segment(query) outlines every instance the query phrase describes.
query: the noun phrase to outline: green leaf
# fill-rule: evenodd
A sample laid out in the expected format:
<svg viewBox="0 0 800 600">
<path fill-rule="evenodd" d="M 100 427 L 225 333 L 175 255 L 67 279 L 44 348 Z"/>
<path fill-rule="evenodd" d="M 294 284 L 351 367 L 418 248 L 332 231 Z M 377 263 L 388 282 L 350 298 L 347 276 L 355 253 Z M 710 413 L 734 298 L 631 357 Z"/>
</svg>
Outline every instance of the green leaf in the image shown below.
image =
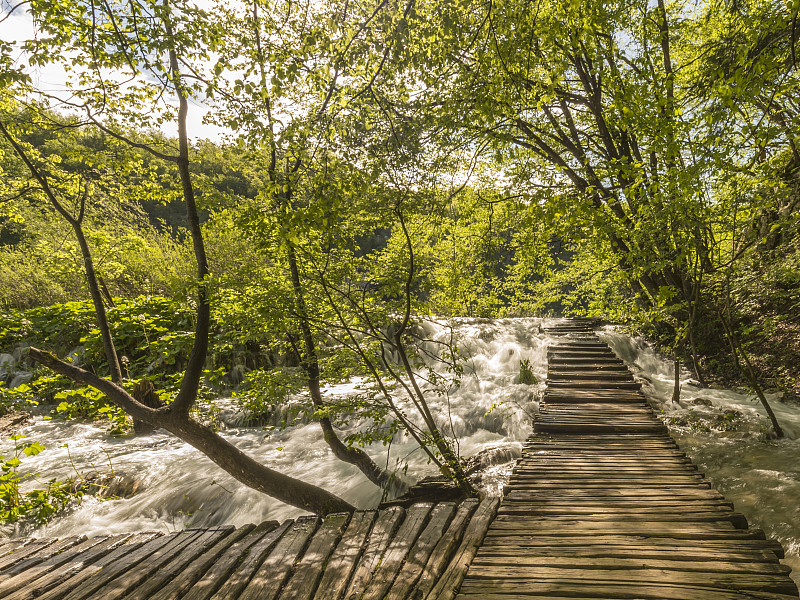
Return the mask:
<svg viewBox="0 0 800 600">
<path fill-rule="evenodd" d="M 45 450 L 45 446 L 41 444 L 41 443 L 37 441 L 29 445 L 22 450 L 28 456 L 34 456 Z"/>
</svg>

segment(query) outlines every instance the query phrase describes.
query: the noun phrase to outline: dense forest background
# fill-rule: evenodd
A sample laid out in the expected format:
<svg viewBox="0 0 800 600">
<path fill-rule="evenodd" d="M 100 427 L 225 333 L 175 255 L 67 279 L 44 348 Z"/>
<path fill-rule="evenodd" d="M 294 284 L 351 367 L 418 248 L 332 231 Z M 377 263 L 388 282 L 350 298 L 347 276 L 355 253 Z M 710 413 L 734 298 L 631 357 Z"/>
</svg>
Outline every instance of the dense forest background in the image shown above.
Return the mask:
<svg viewBox="0 0 800 600">
<path fill-rule="evenodd" d="M 125 432 L 135 420 L 165 427 L 211 454 L 228 452 L 198 428 L 197 399 L 235 388 L 255 420 L 276 408 L 291 390 L 308 389 L 310 407 L 334 440 L 338 422 L 366 418 L 371 425 L 348 437 L 336 452 L 365 466 L 357 447 L 409 430 L 444 470 L 467 489 L 451 444 L 430 412 L 413 375 L 426 363 L 412 323 L 419 317 L 597 316 L 645 333 L 701 382 L 782 391 L 788 400 L 800 392 L 800 142 L 797 2 L 563 1 L 486 3 L 473 1 L 212 3 L 137 0 L 128 4 L 34 1 L 4 5 L 3 24 L 26 33 L 0 41 L 0 349 L 43 364 L 22 388 L 7 369 L 0 402 L 6 411 L 46 397 L 66 416 L 110 416 L 114 431 Z M 325 405 L 319 385 L 355 375 L 373 379 L 373 391 L 342 406 Z M 190 129 L 192 112 L 224 132 L 209 141 Z M 397 408 L 394 387 L 414 400 L 418 417 Z M 436 357 L 457 374 L 459 364 L 451 346 Z M 385 485 L 387 476 L 371 466 L 371 479 Z M 324 513 L 333 505 L 320 499 L 311 509 Z"/>
</svg>

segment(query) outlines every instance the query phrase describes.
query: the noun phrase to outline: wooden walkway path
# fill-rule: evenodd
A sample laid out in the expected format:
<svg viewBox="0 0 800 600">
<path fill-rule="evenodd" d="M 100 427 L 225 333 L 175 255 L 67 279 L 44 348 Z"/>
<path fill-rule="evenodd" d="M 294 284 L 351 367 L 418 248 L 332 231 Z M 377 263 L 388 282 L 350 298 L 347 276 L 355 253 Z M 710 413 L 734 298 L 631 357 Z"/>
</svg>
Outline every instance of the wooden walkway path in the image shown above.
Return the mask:
<svg viewBox="0 0 800 600">
<path fill-rule="evenodd" d="M 562 336 L 560 343 L 549 348 L 548 388 L 532 434 L 511 479 L 499 511 L 461 587 L 457 600 L 618 599 L 687 600 L 798 599 L 798 592 L 787 568 L 777 561 L 784 555 L 779 543 L 766 540 L 763 531 L 748 529 L 746 518 L 710 486 L 686 456 L 677 447 L 644 399 L 626 366 L 591 331 L 589 323 L 572 322 L 551 328 L 550 333 Z"/>
<path fill-rule="evenodd" d="M 190 530 L 167 534 L 153 532 L 111 536 L 8 540 L 0 543 L 0 598 L 4 600 L 330 600 L 431 599 L 452 598 L 498 509 L 498 497 L 480 501 L 471 499 L 459 503 L 418 503 L 407 509 L 395 506 L 382 510 L 330 515 L 325 519 L 303 517 L 283 523 L 269 522 L 254 526 Z"/>
<path fill-rule="evenodd" d="M 797 589 L 778 559 L 783 549 L 760 531 L 748 529 L 746 519 L 709 485 L 671 439 L 644 399 L 624 364 L 583 324 L 573 322 L 550 329 L 563 340 L 549 351 L 548 388 L 532 434 L 515 469 L 502 504 L 497 498 L 398 507 L 277 522 L 239 528 L 227 527 L 162 534 L 153 532 L 111 536 L 0 540 L 0 600 L 453 600 L 570 600 L 598 598 L 624 600 L 797 600 Z"/>
</svg>

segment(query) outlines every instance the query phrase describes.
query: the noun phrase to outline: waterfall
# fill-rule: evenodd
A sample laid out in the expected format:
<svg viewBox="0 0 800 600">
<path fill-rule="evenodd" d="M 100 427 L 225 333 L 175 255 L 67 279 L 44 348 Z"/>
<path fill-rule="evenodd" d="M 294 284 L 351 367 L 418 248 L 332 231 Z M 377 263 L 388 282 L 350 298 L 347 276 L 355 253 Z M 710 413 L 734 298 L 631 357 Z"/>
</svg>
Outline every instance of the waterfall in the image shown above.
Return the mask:
<svg viewBox="0 0 800 600">
<path fill-rule="evenodd" d="M 50 479 L 67 480 L 81 473 L 113 471 L 140 482 L 144 491 L 126 499 L 106 500 L 88 496 L 48 524 L 30 533 L 7 528 L 6 534 L 31 534 L 39 536 L 91 535 L 147 530 L 170 530 L 226 524 L 237 525 L 298 516 L 300 511 L 242 486 L 190 446 L 160 431 L 136 438 L 110 438 L 102 424 L 68 423 L 37 416 L 22 432 L 47 446 L 39 456 L 25 458 L 21 468 L 37 472 L 40 485 Z M 677 440 L 709 478 L 750 520 L 785 544 L 788 563 L 800 572 L 800 406 L 771 397 L 777 415 L 788 436 L 783 440 L 765 439 L 766 419 L 758 403 L 749 396 L 732 390 L 696 388 L 688 372 L 683 373 L 680 403 L 672 403 L 673 366 L 644 342 L 608 327 L 598 333 L 626 361 L 643 384 L 643 388 Z M 422 358 L 436 371 L 442 366 L 429 357 L 454 341 L 462 358 L 463 372 L 459 381 L 449 381 L 427 396 L 442 431 L 455 436 L 460 454 L 467 458 L 487 449 L 507 458 L 517 456 L 529 432 L 547 371 L 546 348 L 549 340 L 542 332 L 542 318 L 492 319 L 420 320 L 415 333 L 424 339 Z M 360 508 L 375 507 L 382 495 L 356 468 L 333 458 L 316 423 L 301 424 L 282 430 L 247 427 L 230 399 L 216 399 L 223 436 L 270 467 L 329 489 Z M 396 470 L 406 465 L 409 478 L 422 478 L 436 472 L 407 436 L 397 435 L 390 446 L 374 445 L 365 449 L 378 463 Z M 488 493 L 499 494 L 514 462 L 489 466 L 482 473 L 481 484 Z M 323 394 L 330 399 L 356 393 L 361 380 L 326 387 Z M 538 383 L 531 385 L 519 383 L 520 361 L 527 361 Z M 13 452 L 13 441 L 0 441 L 0 454 Z"/>
</svg>

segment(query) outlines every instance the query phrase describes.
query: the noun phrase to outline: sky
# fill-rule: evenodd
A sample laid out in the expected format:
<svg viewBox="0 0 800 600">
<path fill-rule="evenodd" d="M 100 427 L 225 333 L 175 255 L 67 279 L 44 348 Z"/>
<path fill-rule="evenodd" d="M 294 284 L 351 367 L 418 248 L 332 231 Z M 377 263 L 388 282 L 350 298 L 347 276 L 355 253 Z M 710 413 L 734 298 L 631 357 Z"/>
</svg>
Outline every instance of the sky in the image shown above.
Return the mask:
<svg viewBox="0 0 800 600">
<path fill-rule="evenodd" d="M 8 12 L 17 2 L 10 3 L 6 0 L 0 0 L 0 40 L 11 42 L 21 42 L 34 37 L 34 30 L 32 18 L 22 7 L 18 8 L 9 16 Z M 221 128 L 215 125 L 203 123 L 203 118 L 210 111 L 207 106 L 192 100 L 187 118 L 187 125 L 191 139 L 209 139 L 218 142 L 231 133 L 228 129 Z M 66 85 L 67 77 L 63 70 L 54 64 L 33 68 L 28 67 L 27 71 L 37 88 L 59 96 L 66 93 L 67 89 Z M 173 123 L 167 123 L 160 128 L 164 134 L 171 136 L 177 136 L 177 125 Z M 15 58 L 18 63 L 27 64 L 24 52 L 20 49 Z M 176 99 L 173 104 L 177 104 Z"/>
</svg>

